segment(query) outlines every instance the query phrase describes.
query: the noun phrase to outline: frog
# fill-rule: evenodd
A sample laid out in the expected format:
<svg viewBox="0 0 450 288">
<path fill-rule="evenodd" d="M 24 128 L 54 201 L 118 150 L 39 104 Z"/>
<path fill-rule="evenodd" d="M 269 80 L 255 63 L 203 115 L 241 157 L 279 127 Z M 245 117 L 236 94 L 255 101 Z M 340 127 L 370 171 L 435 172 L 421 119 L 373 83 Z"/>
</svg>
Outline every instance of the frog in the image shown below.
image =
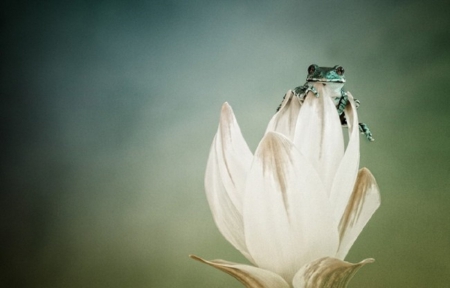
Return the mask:
<svg viewBox="0 0 450 288">
<path fill-rule="evenodd" d="M 292 91 L 296 97 L 298 97 L 302 104 L 306 96 L 311 92 L 315 97 L 319 97 L 319 94 L 313 85 L 315 82 L 323 83 L 323 85 L 328 85 L 335 91 L 338 96 L 334 98 L 334 101 L 342 126 L 347 127 L 347 120 L 344 111 L 349 101 L 347 92 L 345 91 L 343 87 L 346 81 L 343 67 L 339 65 L 335 65 L 334 67 L 321 67 L 316 64 L 312 64 L 308 67 L 307 72 L 306 83 L 293 89 Z M 365 135 L 366 139 L 372 142 L 374 139 L 369 127 L 364 123 L 358 123 L 359 131 Z M 356 108 L 360 106 L 360 101 L 354 98 Z M 281 103 L 277 109 L 277 113 L 281 107 Z M 283 99 L 287 96 L 285 95 Z"/>
</svg>

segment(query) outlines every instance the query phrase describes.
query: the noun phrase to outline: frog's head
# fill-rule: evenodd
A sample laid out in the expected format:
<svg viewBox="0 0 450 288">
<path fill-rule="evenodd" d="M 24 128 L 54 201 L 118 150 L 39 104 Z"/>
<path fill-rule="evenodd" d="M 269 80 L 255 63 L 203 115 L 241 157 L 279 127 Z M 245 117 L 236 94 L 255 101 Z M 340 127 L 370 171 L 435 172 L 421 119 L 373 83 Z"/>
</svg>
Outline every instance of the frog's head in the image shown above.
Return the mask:
<svg viewBox="0 0 450 288">
<path fill-rule="evenodd" d="M 334 83 L 344 83 L 346 82 L 344 74 L 344 67 L 337 65 L 333 67 L 320 67 L 315 64 L 313 64 L 308 67 L 308 75 L 305 81 L 311 82 Z"/>
</svg>

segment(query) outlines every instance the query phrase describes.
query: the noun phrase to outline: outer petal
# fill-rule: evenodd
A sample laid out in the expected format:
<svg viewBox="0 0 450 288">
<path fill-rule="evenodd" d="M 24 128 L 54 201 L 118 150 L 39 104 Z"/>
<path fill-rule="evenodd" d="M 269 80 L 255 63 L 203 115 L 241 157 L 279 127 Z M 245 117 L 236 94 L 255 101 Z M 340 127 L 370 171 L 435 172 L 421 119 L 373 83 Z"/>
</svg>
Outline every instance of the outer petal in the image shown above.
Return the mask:
<svg viewBox="0 0 450 288">
<path fill-rule="evenodd" d="M 325 257 L 326 258 L 319 259 L 302 267 L 295 276 L 293 280 L 293 286 L 296 288 L 345 288 L 350 280 L 359 269 L 366 264 L 375 261 L 372 259 L 366 259 L 358 263 L 354 264 L 333 258 Z"/>
<path fill-rule="evenodd" d="M 296 128 L 294 143 L 313 165 L 318 172 L 325 185 L 327 192 L 331 191 L 334 176 L 344 153 L 344 143 L 340 121 L 336 108 L 330 96 L 331 91 L 318 82 L 314 86 L 319 93 L 319 97 L 315 97 L 311 92 L 307 95 L 300 111 Z"/>
<path fill-rule="evenodd" d="M 243 212 L 246 242 L 248 250 L 259 267 L 276 272 L 289 282 L 300 267 L 314 259 L 330 255 L 335 255 L 338 243 L 338 235 L 332 214 L 331 206 L 322 183 L 317 173 L 305 158 L 285 136 L 274 132 L 268 132 L 257 148 L 252 166 L 248 175 L 245 192 Z"/>
<path fill-rule="evenodd" d="M 283 278 L 276 274 L 270 271 L 262 269 L 252 266 L 235 263 L 222 260 L 221 259 L 208 261 L 194 255 L 190 255 L 191 258 L 216 268 L 232 276 L 238 280 L 248 288 L 289 288 L 290 286 Z"/>
<path fill-rule="evenodd" d="M 335 209 L 334 214 L 337 221 L 341 219 L 350 197 L 351 196 L 358 172 L 360 155 L 359 148 L 360 147 L 359 136 L 358 117 L 356 111 L 356 107 L 352 95 L 348 91 L 349 101 L 350 105 L 347 105 L 345 112 L 348 124 L 349 137 L 349 141 L 347 148 L 334 178 L 333 184 L 330 197 L 331 201 L 335 204 Z"/>
<path fill-rule="evenodd" d="M 359 172 L 351 198 L 343 215 L 339 227 L 340 239 L 340 245 L 336 258 L 344 259 L 356 239 L 373 214 L 378 208 L 380 204 L 380 196 L 378 187 L 375 179 L 368 169 L 362 168 Z"/>
<path fill-rule="evenodd" d="M 252 155 L 242 136 L 238 125 L 232 111 L 231 107 L 226 103 L 222 106 L 222 112 L 218 131 L 213 141 L 209 157 L 205 175 L 205 188 L 208 200 L 216 225 L 225 238 L 237 249 L 252 262 L 252 258 L 248 253 L 245 243 L 242 216 L 242 197 L 243 187 L 246 175 L 251 163 Z"/>
<path fill-rule="evenodd" d="M 293 142 L 297 120 L 301 105 L 299 98 L 295 96 L 290 89 L 286 94 L 281 105 L 280 109 L 272 118 L 267 127 L 266 132 L 273 131 L 280 133 L 284 135 Z"/>
<path fill-rule="evenodd" d="M 221 178 L 228 194 L 233 203 L 239 211 L 242 211 L 242 194 L 246 178 L 246 174 L 250 168 L 253 157 L 253 155 L 243 137 L 231 107 L 225 102 L 222 107 L 220 122 L 218 130 L 213 145 L 215 148 L 215 152 L 218 160 Z"/>
</svg>

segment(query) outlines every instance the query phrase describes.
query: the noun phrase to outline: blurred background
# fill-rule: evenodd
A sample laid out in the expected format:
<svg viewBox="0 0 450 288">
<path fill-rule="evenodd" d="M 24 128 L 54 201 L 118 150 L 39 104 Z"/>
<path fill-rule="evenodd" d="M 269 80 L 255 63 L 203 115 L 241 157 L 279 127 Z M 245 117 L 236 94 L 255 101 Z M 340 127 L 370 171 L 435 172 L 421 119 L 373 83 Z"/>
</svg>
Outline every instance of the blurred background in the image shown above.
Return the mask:
<svg viewBox="0 0 450 288">
<path fill-rule="evenodd" d="M 189 253 L 209 259 L 219 258 L 248 263 L 220 234 L 214 224 L 204 193 L 203 180 L 209 148 L 217 128 L 221 104 L 227 100 L 231 105 L 250 148 L 255 149 L 270 118 L 287 90 L 304 83 L 307 65 L 314 63 L 324 66 L 343 65 L 346 71 L 347 89 L 361 101 L 360 120 L 368 124 L 377 140 L 369 144 L 361 135 L 361 165 L 369 168 L 376 177 L 382 193 L 382 204 L 356 242 L 346 260 L 355 262 L 372 256 L 377 261 L 359 270 L 349 287 L 447 287 L 450 280 L 450 79 L 450 6 L 442 1 L 214 1 L 3 1 L 1 5 L 1 136 L 0 251 L 1 259 L 0 286 L 9 287 L 243 287 L 233 277 L 188 258 Z"/>
</svg>

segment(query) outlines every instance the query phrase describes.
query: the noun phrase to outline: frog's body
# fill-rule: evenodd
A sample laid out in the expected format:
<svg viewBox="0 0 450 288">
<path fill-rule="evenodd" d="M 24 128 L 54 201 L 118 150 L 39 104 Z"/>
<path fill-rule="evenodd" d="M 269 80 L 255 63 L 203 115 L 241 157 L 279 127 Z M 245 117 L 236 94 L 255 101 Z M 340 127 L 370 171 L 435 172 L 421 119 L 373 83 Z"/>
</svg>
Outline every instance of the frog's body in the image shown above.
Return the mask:
<svg viewBox="0 0 450 288">
<path fill-rule="evenodd" d="M 308 75 L 306 79 L 306 83 L 304 85 L 294 88 L 293 93 L 303 102 L 308 92 L 312 92 L 317 97 L 319 97 L 317 90 L 314 87 L 312 83 L 319 82 L 332 88 L 336 93 L 336 95 L 341 95 L 334 98 L 336 106 L 342 125 L 346 127 L 347 123 L 344 112 L 345 108 L 348 103 L 348 97 L 347 92 L 343 90 L 344 83 L 346 82 L 343 67 L 338 65 L 331 67 L 320 67 L 314 64 L 308 67 Z M 369 141 L 375 141 L 367 125 L 363 123 L 359 123 L 359 131 L 364 134 Z M 355 99 L 356 108 L 358 108 L 360 102 Z M 277 110 L 278 111 L 281 107 L 281 103 Z"/>
</svg>

